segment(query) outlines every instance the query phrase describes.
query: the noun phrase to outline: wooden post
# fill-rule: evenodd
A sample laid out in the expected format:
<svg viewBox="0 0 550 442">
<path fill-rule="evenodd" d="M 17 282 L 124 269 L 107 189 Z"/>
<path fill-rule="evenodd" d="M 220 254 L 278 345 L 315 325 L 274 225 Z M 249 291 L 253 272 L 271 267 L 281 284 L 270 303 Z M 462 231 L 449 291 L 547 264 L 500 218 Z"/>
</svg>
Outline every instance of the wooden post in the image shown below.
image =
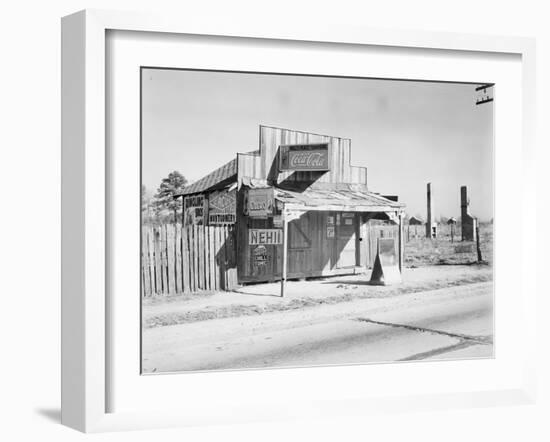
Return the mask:
<svg viewBox="0 0 550 442">
<path fill-rule="evenodd" d="M 477 258 L 480 263 L 484 260 L 482 260 L 482 255 L 480 245 L 480 243 L 479 228 L 476 222 L 476 233 L 477 251 Z"/>
<path fill-rule="evenodd" d="M 284 297 L 285 286 L 287 274 L 287 254 L 288 256 L 287 247 L 287 239 L 288 223 L 286 215 L 283 207 L 283 256 L 281 282 L 281 297 Z"/>
<path fill-rule="evenodd" d="M 451 242 L 454 242 L 454 224 L 451 224 Z"/>
<path fill-rule="evenodd" d="M 399 216 L 399 234 L 398 238 L 399 258 L 399 269 L 401 273 L 402 271 L 404 254 L 403 239 L 403 214 L 399 212 L 398 218 Z"/>
</svg>

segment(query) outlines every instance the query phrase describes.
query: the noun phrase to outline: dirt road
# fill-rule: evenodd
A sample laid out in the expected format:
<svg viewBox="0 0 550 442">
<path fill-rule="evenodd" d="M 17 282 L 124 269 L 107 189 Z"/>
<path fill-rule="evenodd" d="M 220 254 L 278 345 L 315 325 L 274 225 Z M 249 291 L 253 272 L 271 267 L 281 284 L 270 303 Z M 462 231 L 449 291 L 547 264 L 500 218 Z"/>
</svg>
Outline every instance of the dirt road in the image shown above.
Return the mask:
<svg viewBox="0 0 550 442">
<path fill-rule="evenodd" d="M 230 369 L 381 362 L 407 360 L 491 357 L 493 353 L 492 333 L 493 321 L 492 282 L 481 282 L 435 290 L 421 291 L 391 298 L 358 299 L 334 305 L 321 305 L 305 309 L 248 316 L 233 317 L 144 329 L 143 334 L 143 369 L 144 373 L 173 371 Z"/>
</svg>

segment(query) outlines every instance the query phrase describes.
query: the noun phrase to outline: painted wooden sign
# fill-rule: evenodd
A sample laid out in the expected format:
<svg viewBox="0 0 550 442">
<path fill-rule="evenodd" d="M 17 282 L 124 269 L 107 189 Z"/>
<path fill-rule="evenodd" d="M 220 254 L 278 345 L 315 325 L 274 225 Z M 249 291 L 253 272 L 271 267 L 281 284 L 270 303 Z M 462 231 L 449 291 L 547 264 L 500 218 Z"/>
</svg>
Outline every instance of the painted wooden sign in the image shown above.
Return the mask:
<svg viewBox="0 0 550 442">
<path fill-rule="evenodd" d="M 279 147 L 279 169 L 282 171 L 326 171 L 330 170 L 329 159 L 329 154 L 328 143 L 322 144 L 309 144 L 283 145 Z"/>
<path fill-rule="evenodd" d="M 263 245 L 259 245 L 255 247 L 256 248 L 252 251 L 252 255 L 253 259 L 252 261 L 254 267 L 259 267 L 266 266 L 268 262 L 269 256 L 266 247 Z"/>
<path fill-rule="evenodd" d="M 277 228 L 282 228 L 283 226 L 283 220 L 282 215 L 274 215 L 273 218 L 273 226 Z"/>
<path fill-rule="evenodd" d="M 185 224 L 204 224 L 204 216 L 206 209 L 206 207 L 204 195 L 201 194 L 199 195 L 188 196 L 184 198 L 184 202 Z"/>
<path fill-rule="evenodd" d="M 278 245 L 283 243 L 283 233 L 282 229 L 249 229 L 249 245 Z"/>
<path fill-rule="evenodd" d="M 273 215 L 274 209 L 274 193 L 273 188 L 262 188 L 260 189 L 248 189 L 246 194 L 245 209 L 245 215 L 258 218 L 265 218 Z"/>
<path fill-rule="evenodd" d="M 211 193 L 209 197 L 208 206 L 208 221 L 210 225 L 215 225 L 234 224 L 236 219 L 236 191 L 234 190 L 228 192 L 224 190 Z"/>
</svg>

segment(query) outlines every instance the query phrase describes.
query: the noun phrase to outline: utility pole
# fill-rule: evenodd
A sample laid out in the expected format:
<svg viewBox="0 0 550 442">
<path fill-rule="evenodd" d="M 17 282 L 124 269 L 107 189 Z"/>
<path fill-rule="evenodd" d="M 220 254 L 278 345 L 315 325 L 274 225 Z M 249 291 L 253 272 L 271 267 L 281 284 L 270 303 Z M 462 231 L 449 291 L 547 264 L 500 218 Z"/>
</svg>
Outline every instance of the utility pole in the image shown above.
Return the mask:
<svg viewBox="0 0 550 442">
<path fill-rule="evenodd" d="M 494 83 L 486 83 L 488 84 L 483 84 L 475 88 L 475 90 L 478 94 L 478 98 L 476 98 L 476 105 L 479 105 L 487 103 L 494 101 L 493 93 L 493 89 Z"/>
</svg>

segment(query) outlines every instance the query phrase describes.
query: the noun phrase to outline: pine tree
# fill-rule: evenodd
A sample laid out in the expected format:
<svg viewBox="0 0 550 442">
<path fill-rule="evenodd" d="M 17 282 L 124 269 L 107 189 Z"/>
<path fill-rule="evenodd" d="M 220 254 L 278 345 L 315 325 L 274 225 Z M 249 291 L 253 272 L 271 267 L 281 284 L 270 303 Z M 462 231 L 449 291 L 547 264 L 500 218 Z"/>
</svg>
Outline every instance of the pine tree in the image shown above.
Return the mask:
<svg viewBox="0 0 550 442">
<path fill-rule="evenodd" d="M 173 218 L 174 223 L 177 219 L 177 213 L 181 211 L 182 205 L 182 198 L 174 199 L 174 195 L 185 187 L 187 183 L 187 179 L 178 171 L 173 171 L 166 178 L 162 179 L 161 183 L 154 197 L 154 207 L 157 217 L 162 218 L 166 217 Z"/>
</svg>

